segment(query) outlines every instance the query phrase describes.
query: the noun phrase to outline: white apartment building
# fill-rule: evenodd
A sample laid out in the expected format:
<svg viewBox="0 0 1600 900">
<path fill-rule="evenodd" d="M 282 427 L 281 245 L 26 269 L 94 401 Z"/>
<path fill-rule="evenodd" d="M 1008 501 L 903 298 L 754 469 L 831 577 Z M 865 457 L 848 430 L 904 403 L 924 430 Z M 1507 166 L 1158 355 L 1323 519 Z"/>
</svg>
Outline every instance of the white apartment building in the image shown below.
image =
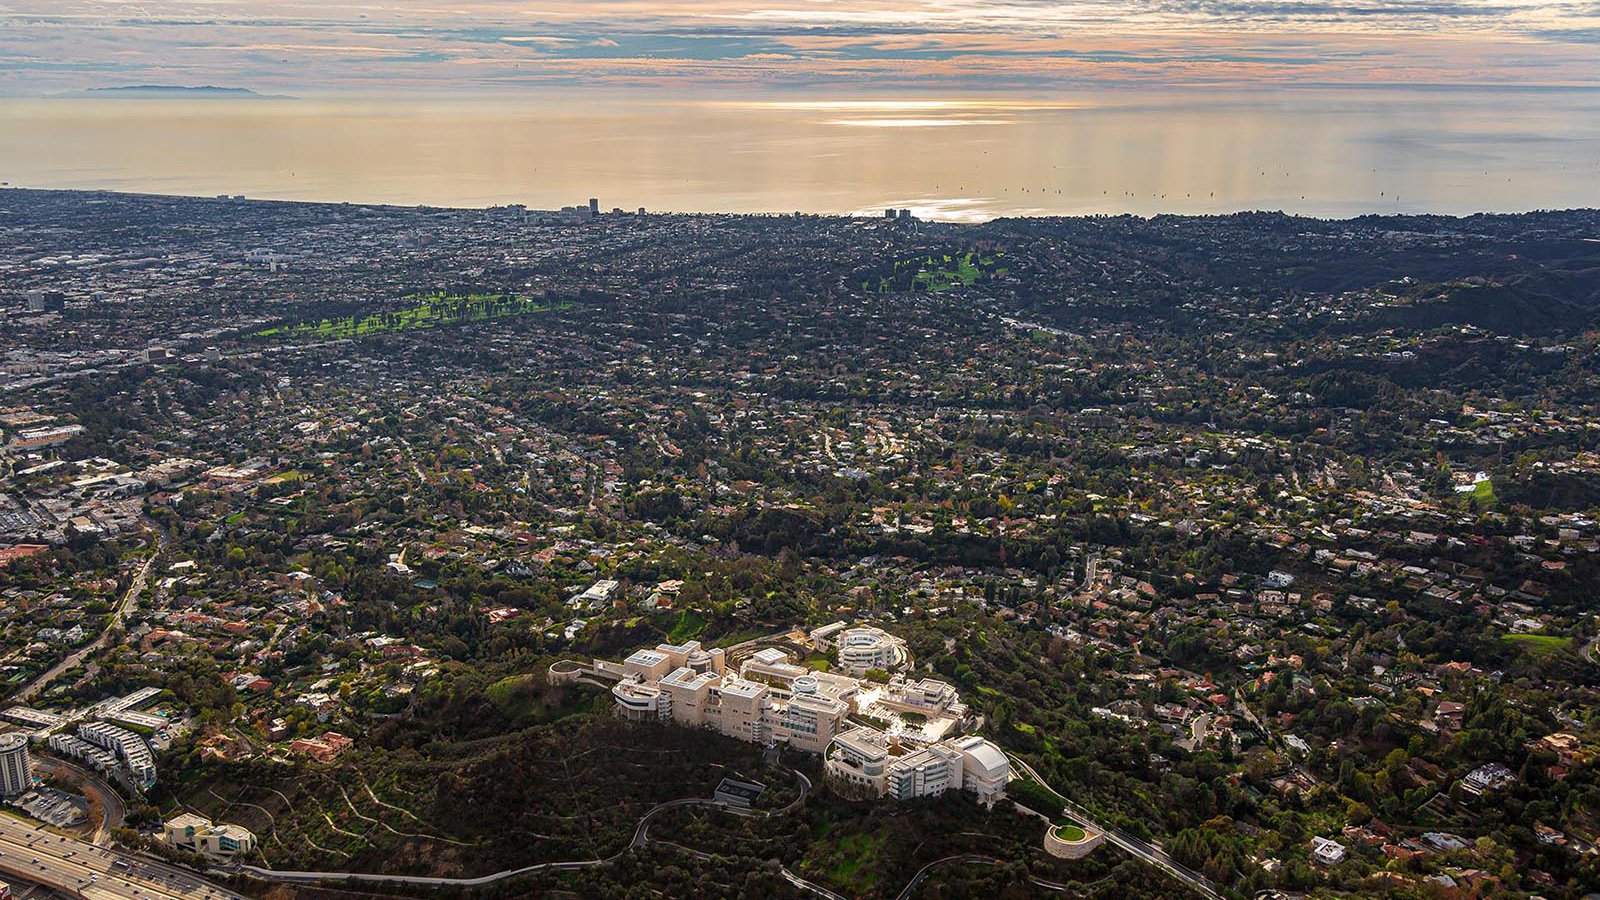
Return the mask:
<svg viewBox="0 0 1600 900">
<path fill-rule="evenodd" d="M 93 722 L 79 726 L 77 732 L 79 737 L 91 744 L 114 753 L 127 770 L 133 784 L 139 789 L 146 789 L 154 785 L 156 780 L 156 767 L 149 746 L 141 736 L 130 730 L 104 722 Z"/>
<path fill-rule="evenodd" d="M 608 579 L 598 581 L 569 601 L 569 605 L 576 609 L 587 609 L 591 611 L 597 611 L 609 605 L 617 593 L 619 586 L 619 581 Z"/>
<path fill-rule="evenodd" d="M 84 763 L 107 777 L 116 777 L 120 769 L 120 764 L 115 754 L 69 734 L 51 734 L 46 743 L 52 751 Z"/>
</svg>

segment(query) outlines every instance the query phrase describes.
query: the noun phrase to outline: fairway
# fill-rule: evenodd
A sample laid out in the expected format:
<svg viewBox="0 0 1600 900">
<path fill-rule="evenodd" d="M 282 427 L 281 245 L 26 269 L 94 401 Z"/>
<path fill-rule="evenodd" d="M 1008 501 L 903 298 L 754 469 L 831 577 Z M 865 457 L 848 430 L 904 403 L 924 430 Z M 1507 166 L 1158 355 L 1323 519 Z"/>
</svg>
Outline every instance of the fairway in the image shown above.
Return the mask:
<svg viewBox="0 0 1600 900">
<path fill-rule="evenodd" d="M 436 293 L 410 295 L 404 299 L 413 304 L 399 310 L 374 313 L 363 317 L 349 317 L 298 323 L 292 326 L 270 328 L 256 333 L 259 338 L 305 338 L 338 340 L 383 333 L 427 328 L 533 314 L 569 307 L 567 303 L 543 303 L 532 298 L 497 294 L 451 295 Z"/>
<path fill-rule="evenodd" d="M 902 290 L 939 292 L 974 284 L 985 270 L 1004 275 L 1007 269 L 996 265 L 1001 258 L 999 254 L 980 255 L 972 250 L 953 255 L 927 256 L 896 262 L 893 276 L 878 279 L 875 287 L 870 280 L 862 284 L 866 291 L 881 293 Z"/>
</svg>

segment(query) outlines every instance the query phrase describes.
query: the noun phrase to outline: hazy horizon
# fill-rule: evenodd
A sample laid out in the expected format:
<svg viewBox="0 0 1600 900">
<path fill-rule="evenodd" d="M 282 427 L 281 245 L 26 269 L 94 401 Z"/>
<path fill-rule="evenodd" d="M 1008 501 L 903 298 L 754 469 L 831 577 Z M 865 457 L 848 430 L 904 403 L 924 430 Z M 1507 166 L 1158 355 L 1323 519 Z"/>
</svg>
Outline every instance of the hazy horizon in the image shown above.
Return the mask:
<svg viewBox="0 0 1600 900">
<path fill-rule="evenodd" d="M 849 213 L 896 205 L 929 217 L 971 220 L 1009 214 L 1207 212 L 1268 208 L 1330 217 L 1380 211 L 1460 213 L 1600 205 L 1600 4 L 1562 0 L 1018 0 L 782 0 L 753 4 L 729 0 L 462 0 L 454 4 L 288 0 L 0 0 L 0 180 L 18 185 L 408 204 L 561 206 L 599 195 L 607 205 L 681 211 Z M 293 100 L 109 95 L 94 91 L 140 85 L 242 89 Z"/>
<path fill-rule="evenodd" d="M 1235 88 L 1327 84 L 1491 84 L 1600 86 L 1600 5 L 1566 0 L 1199 0 L 861 0 L 778 0 L 755 4 L 729 0 L 464 0 L 445 6 L 413 0 L 374 3 L 339 0 L 145 0 L 139 4 L 78 0 L 9 0 L 0 6 L 0 93 L 34 95 L 118 84 L 220 84 L 276 93 L 516 89 L 572 85 L 686 91 L 700 88 L 850 90 L 984 90 L 1028 93 L 1060 87 L 1223 85 Z"/>
<path fill-rule="evenodd" d="M 903 206 L 926 218 L 971 221 L 1006 215 L 1218 213 L 1260 209 L 1329 217 L 1376 213 L 1466 213 L 1600 206 L 1600 92 L 1368 90 L 1253 91 L 1083 91 L 1051 97 L 903 96 L 893 99 L 808 95 L 739 100 L 588 94 L 502 98 L 436 97 L 278 100 L 184 99 L 9 99 L 0 105 L 0 181 L 19 187 L 123 190 L 190 195 L 243 194 L 253 198 L 446 206 L 525 205 L 548 209 L 600 197 L 603 206 L 683 212 L 868 213 Z"/>
</svg>

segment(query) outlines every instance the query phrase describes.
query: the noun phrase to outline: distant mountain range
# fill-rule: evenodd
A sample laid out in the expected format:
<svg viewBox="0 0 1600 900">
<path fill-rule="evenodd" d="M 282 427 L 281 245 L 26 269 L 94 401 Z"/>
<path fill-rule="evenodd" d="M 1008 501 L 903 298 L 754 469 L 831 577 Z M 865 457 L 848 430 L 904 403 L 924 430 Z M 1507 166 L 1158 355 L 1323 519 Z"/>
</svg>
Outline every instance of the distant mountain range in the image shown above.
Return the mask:
<svg viewBox="0 0 1600 900">
<path fill-rule="evenodd" d="M 162 99 L 173 98 L 198 99 L 294 99 L 283 95 L 266 95 L 244 88 L 207 86 L 146 85 L 91 88 L 59 95 L 66 97 L 89 98 L 142 99 L 151 98 Z"/>
</svg>

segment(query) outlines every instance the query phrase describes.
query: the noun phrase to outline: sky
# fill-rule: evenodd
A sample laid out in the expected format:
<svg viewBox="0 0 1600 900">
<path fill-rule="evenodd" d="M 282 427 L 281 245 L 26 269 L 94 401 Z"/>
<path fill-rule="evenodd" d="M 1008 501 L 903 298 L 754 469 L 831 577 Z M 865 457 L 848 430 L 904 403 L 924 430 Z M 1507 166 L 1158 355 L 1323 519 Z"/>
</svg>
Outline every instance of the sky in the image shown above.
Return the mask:
<svg viewBox="0 0 1600 900">
<path fill-rule="evenodd" d="M 33 96 L 134 84 L 214 85 L 296 96 L 496 92 L 583 87 L 627 93 L 778 95 L 812 92 L 873 95 L 954 92 L 1043 95 L 1092 87 L 1151 86 L 1182 87 L 1389 86 L 1600 87 L 1600 0 L 766 0 L 549 0 L 0 0 L 0 95 Z"/>
</svg>

